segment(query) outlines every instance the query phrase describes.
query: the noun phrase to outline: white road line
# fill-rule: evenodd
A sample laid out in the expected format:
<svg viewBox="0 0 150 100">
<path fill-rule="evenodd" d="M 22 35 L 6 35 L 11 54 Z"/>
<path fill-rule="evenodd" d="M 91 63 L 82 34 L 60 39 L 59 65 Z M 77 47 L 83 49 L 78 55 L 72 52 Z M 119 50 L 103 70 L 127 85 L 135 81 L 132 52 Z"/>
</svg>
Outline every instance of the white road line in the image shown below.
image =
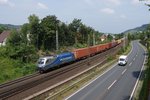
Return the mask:
<svg viewBox="0 0 150 100">
<path fill-rule="evenodd" d="M 122 76 L 126 71 L 127 69 L 126 69 L 122 72 Z"/>
<path fill-rule="evenodd" d="M 146 60 L 146 56 L 145 56 L 142 68 L 141 69 L 140 73 L 137 80 L 132 92 L 130 96 L 129 100 L 132 100 L 133 99 L 133 95 L 138 84 L 139 80 L 140 76 L 141 78 L 141 73 L 144 68 L 144 65 Z M 143 48 L 143 47 L 140 43 L 140 45 L 144 50 L 146 52 L 145 48 Z"/>
<path fill-rule="evenodd" d="M 64 99 L 67 100 L 73 96 L 77 93 L 82 90 L 86 87 L 93 83 L 95 81 L 102 76 L 112 69 L 117 66 L 117 63 L 115 63 L 111 68 L 107 70 L 102 74 L 98 77 L 93 80 L 81 88 L 71 95 L 68 97 Z"/>
<path fill-rule="evenodd" d="M 112 69 L 118 64 L 116 63 L 117 64 L 113 64 L 115 65 L 106 71 L 101 75 L 95 79 L 90 82 L 89 83 L 78 90 L 66 98 L 64 99 L 67 100 L 76 94 L 80 91 L 84 89 L 86 87 L 91 84 L 99 78 L 105 74 Z M 133 49 L 133 44 L 131 44 L 132 46 L 131 45 L 131 50 L 128 54 L 127 56 L 128 56 L 132 53 Z"/>
<path fill-rule="evenodd" d="M 116 79 L 107 89 L 109 90 L 117 81 Z"/>
<path fill-rule="evenodd" d="M 132 61 L 129 65 L 130 67 L 132 65 Z"/>
<path fill-rule="evenodd" d="M 138 55 L 137 53 L 136 58 Z"/>
</svg>

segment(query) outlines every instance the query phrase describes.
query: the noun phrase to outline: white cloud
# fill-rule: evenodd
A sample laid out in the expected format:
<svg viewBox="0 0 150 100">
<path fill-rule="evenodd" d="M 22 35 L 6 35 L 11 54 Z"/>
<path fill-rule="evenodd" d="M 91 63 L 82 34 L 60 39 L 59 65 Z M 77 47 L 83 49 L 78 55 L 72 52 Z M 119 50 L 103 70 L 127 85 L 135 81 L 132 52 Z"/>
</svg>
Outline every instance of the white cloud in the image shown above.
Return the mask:
<svg viewBox="0 0 150 100">
<path fill-rule="evenodd" d="M 107 14 L 112 14 L 116 12 L 112 9 L 110 8 L 103 8 L 105 9 L 101 9 L 100 11 Z"/>
<path fill-rule="evenodd" d="M 48 8 L 45 4 L 38 2 L 37 4 L 38 8 L 44 9 L 48 9 Z"/>
<path fill-rule="evenodd" d="M 139 4 L 140 1 L 138 0 L 132 0 L 131 3 L 135 5 Z"/>
<path fill-rule="evenodd" d="M 121 16 L 120 14 L 120 18 L 125 19 L 127 18 L 126 15 L 122 14 Z"/>
<path fill-rule="evenodd" d="M 120 5 L 121 3 L 121 1 L 119 0 L 108 0 L 109 2 L 116 5 Z"/>
<path fill-rule="evenodd" d="M 0 5 L 8 5 L 6 6 L 14 7 L 16 5 L 8 0 L 0 0 Z"/>
</svg>

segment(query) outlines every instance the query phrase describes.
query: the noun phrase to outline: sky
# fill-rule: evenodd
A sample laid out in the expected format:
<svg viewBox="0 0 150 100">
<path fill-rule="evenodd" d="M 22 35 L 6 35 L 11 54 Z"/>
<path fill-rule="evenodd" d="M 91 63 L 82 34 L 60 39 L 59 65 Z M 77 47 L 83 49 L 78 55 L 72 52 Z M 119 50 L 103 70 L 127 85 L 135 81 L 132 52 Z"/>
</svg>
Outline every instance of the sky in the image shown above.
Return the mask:
<svg viewBox="0 0 150 100">
<path fill-rule="evenodd" d="M 140 0 L 142 1 L 136 0 L 0 0 L 0 23 L 4 24 L 8 24 L 21 25 L 25 23 L 28 23 L 28 17 L 33 14 L 37 15 L 40 19 L 41 19 L 49 15 L 55 15 L 58 19 L 67 24 L 71 23 L 74 18 L 81 19 L 82 23 L 95 29 L 101 32 L 110 33 L 120 33 L 129 29 L 130 29 L 146 24 L 150 23 L 150 11 L 148 11 L 149 8 L 144 4 L 146 3 L 150 4 L 150 0 Z"/>
</svg>

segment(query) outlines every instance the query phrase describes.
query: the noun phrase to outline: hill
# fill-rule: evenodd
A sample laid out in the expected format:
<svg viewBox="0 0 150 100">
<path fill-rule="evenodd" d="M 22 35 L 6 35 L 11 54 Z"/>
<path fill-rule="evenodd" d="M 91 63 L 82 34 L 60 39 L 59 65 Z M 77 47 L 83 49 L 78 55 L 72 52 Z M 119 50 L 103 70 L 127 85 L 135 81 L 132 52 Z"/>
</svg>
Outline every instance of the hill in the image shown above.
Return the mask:
<svg viewBox="0 0 150 100">
<path fill-rule="evenodd" d="M 127 33 L 134 33 L 146 30 L 149 24 L 145 24 L 139 27 L 133 28 L 135 29 L 130 29 L 126 31 L 122 32 L 126 34 Z"/>
<path fill-rule="evenodd" d="M 0 28 L 2 28 L 2 27 L 6 29 L 18 29 L 22 26 L 21 25 L 17 25 L 7 24 L 0 24 Z"/>
</svg>

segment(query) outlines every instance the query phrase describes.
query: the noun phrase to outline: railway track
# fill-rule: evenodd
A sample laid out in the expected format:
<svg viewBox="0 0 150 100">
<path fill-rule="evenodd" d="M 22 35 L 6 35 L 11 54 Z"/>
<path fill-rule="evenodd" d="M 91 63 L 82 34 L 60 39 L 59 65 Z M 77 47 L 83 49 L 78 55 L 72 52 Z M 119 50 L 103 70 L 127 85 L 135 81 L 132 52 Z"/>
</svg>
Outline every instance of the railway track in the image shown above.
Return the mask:
<svg viewBox="0 0 150 100">
<path fill-rule="evenodd" d="M 56 80 L 55 82 L 54 79 L 57 78 L 59 79 L 60 76 L 63 76 L 64 73 L 67 73 L 71 75 L 75 75 L 73 73 L 73 71 L 75 71 L 87 68 L 87 64 L 88 66 L 89 67 L 97 62 L 102 59 L 107 58 L 105 57 L 111 54 L 113 54 L 114 51 L 118 49 L 117 48 L 116 46 L 115 48 L 113 48 L 104 52 L 94 56 L 87 59 L 82 60 L 80 61 L 69 65 L 53 71 L 48 73 L 43 74 L 39 74 L 37 73 L 36 75 L 36 73 L 28 77 L 26 77 L 3 84 L 0 85 L 1 90 L 0 91 L 0 99 L 9 99 L 7 98 L 12 97 L 24 91 L 32 88 L 41 84 L 42 83 L 43 83 L 49 80 L 50 82 L 51 80 L 51 84 L 49 85 L 53 85 L 56 84 Z M 65 79 L 65 74 L 63 78 Z M 58 83 L 60 81 L 58 80 L 57 80 Z M 83 66 L 82 67 L 82 68 L 79 67 Z M 90 65 L 89 63 L 90 61 Z"/>
<path fill-rule="evenodd" d="M 37 72 L 34 73 L 30 75 L 25 76 L 14 80 L 1 84 L 0 83 L 0 88 L 5 88 L 3 87 L 9 86 L 15 84 L 19 82 L 21 82 L 28 79 L 32 78 L 40 74 Z"/>
</svg>

